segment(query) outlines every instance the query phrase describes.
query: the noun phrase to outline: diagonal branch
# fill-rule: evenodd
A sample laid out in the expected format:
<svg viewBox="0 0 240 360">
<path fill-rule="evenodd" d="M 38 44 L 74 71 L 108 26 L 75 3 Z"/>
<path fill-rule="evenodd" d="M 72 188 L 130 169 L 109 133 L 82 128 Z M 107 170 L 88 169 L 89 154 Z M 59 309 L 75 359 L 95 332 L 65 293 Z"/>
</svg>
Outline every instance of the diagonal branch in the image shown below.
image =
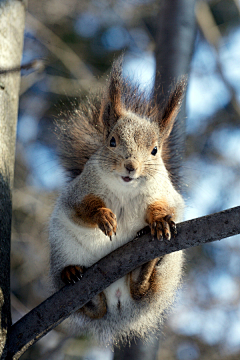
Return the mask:
<svg viewBox="0 0 240 360">
<path fill-rule="evenodd" d="M 178 234 L 171 242 L 161 242 L 147 234 L 137 238 L 111 253 L 87 270 L 82 280 L 72 285 L 65 286 L 34 309 L 12 326 L 9 343 L 10 352 L 9 359 L 13 357 L 17 359 L 33 344 L 68 317 L 72 313 L 84 305 L 98 293 L 102 291 L 112 283 L 137 267 L 150 260 L 165 254 L 229 237 L 240 233 L 240 206 L 221 212 L 177 224 Z"/>
<path fill-rule="evenodd" d="M 64 65 L 75 78 L 75 79 L 80 80 L 80 85 L 83 89 L 90 90 L 88 89 L 95 86 L 99 87 L 99 83 L 85 64 L 75 52 L 63 41 L 54 33 L 40 21 L 33 16 L 28 12 L 27 14 L 26 21 L 27 25 L 32 29 L 37 32 L 37 37 L 51 53 L 55 55 Z"/>
</svg>

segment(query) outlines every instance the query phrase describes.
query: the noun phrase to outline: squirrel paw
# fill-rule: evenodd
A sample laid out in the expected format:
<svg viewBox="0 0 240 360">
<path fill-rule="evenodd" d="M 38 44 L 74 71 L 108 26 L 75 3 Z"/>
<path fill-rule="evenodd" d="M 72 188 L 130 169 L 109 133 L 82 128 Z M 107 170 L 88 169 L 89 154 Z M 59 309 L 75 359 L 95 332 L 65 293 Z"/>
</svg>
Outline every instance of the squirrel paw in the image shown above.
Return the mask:
<svg viewBox="0 0 240 360">
<path fill-rule="evenodd" d="M 62 281 L 66 284 L 73 284 L 81 279 L 86 268 L 82 266 L 75 265 L 71 265 L 64 268 L 61 273 L 61 277 Z"/>
<path fill-rule="evenodd" d="M 163 240 L 165 238 L 166 240 L 170 240 L 173 234 L 174 237 L 177 233 L 176 225 L 174 221 L 172 219 L 172 215 L 168 215 L 164 217 L 152 217 L 151 222 L 149 222 L 149 224 L 151 231 L 151 235 L 153 236 L 157 236 L 158 241 L 159 240 Z"/>
<path fill-rule="evenodd" d="M 117 223 L 116 218 L 116 216 L 110 209 L 106 208 L 101 208 L 96 215 L 96 221 L 99 227 L 103 232 L 105 235 L 110 237 L 110 240 L 112 240 L 111 236 L 112 238 L 113 232 L 116 236 Z"/>
</svg>

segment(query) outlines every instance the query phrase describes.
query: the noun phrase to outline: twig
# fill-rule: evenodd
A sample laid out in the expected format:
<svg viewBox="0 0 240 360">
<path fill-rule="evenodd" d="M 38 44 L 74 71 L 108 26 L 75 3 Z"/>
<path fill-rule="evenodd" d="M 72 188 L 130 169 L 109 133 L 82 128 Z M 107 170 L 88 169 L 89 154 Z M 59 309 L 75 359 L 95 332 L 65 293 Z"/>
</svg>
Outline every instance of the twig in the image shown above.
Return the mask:
<svg viewBox="0 0 240 360">
<path fill-rule="evenodd" d="M 88 68 L 75 52 L 72 49 L 47 27 L 29 13 L 27 13 L 26 22 L 29 27 L 33 29 L 37 32 L 37 37 L 44 45 L 51 52 L 60 60 L 73 76 L 77 79 L 86 80 L 87 86 L 86 91 L 91 87 L 98 86 L 99 83 Z M 83 86 L 83 84 L 79 84 Z"/>
<path fill-rule="evenodd" d="M 40 72 L 44 70 L 44 63 L 42 60 L 36 59 L 28 63 L 18 66 L 12 67 L 5 69 L 0 69 L 0 75 L 12 73 L 21 71 L 22 70 L 32 70 L 30 69 Z"/>
<path fill-rule="evenodd" d="M 89 79 L 71 79 L 59 76 L 57 76 L 47 75 L 46 79 L 47 83 L 48 86 L 47 91 L 56 94 L 68 96 L 73 97 L 79 97 L 83 92 L 83 90 L 85 90 L 89 89 L 91 85 L 90 84 L 88 80 Z M 101 88 L 102 84 L 101 80 L 98 81 L 98 83 L 96 79 L 96 82 L 94 86 L 95 91 Z"/>
<path fill-rule="evenodd" d="M 154 258 L 176 251 L 222 239 L 240 233 L 240 206 L 220 212 L 199 218 L 183 222 L 177 225 L 178 234 L 175 239 L 169 242 L 161 242 L 147 234 L 128 243 L 105 257 L 86 271 L 82 280 L 72 285 L 65 286 L 60 290 L 31 311 L 16 323 L 12 326 L 9 343 L 10 355 L 9 359 L 17 359 L 33 344 L 68 317 L 72 313 L 84 305 L 98 293 L 102 291 L 112 283 L 137 267 Z"/>
<path fill-rule="evenodd" d="M 197 3 L 196 10 L 196 18 L 199 26 L 206 40 L 212 45 L 216 52 L 216 58 L 215 56 L 217 68 L 222 79 L 226 87 L 231 95 L 231 102 L 234 109 L 238 116 L 240 115 L 240 107 L 237 99 L 236 92 L 234 88 L 230 83 L 226 77 L 222 68 L 222 65 L 219 59 L 218 51 L 219 44 L 222 38 L 221 32 L 220 31 L 212 14 L 208 3 L 202 1 Z"/>
</svg>

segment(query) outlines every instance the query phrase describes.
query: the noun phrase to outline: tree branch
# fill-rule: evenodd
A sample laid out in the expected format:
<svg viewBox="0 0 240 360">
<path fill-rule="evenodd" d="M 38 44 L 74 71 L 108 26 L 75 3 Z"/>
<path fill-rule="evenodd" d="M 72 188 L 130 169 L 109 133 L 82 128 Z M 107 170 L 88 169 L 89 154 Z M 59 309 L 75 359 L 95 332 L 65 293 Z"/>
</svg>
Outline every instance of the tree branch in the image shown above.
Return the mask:
<svg viewBox="0 0 240 360">
<path fill-rule="evenodd" d="M 89 88 L 99 87 L 100 82 L 96 79 L 88 68 L 85 64 L 75 52 L 63 41 L 47 27 L 44 24 L 29 13 L 27 13 L 26 22 L 28 26 L 32 29 L 37 32 L 37 37 L 44 45 L 50 51 L 58 58 L 59 58 L 64 65 L 69 71 L 77 80 L 81 80 L 79 84 L 81 89 L 89 90 Z"/>
<path fill-rule="evenodd" d="M 231 236 L 236 235 L 240 233 L 240 206 L 220 212 L 199 218 L 183 222 L 177 225 L 178 235 L 169 242 L 153 239 L 149 233 L 137 238 L 111 253 L 102 259 L 97 263 L 88 269 L 81 280 L 73 285 L 69 285 L 65 286 L 34 309 L 12 326 L 9 343 L 10 354 L 9 360 L 14 355 L 14 359 L 18 359 L 28 348 L 60 323 L 79 308 L 83 306 L 97 294 L 102 291 L 112 283 L 137 267 L 154 258 L 176 251 L 222 239 Z"/>
</svg>

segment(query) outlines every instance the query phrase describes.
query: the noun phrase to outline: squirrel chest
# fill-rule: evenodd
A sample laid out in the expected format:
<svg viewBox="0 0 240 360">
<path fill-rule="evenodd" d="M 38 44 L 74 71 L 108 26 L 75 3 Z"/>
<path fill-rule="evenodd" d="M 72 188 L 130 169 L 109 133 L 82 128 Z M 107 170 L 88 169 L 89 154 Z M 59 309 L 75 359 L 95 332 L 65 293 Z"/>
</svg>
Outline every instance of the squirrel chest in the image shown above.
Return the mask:
<svg viewBox="0 0 240 360">
<path fill-rule="evenodd" d="M 158 200 L 159 207 L 167 202 L 169 208 L 175 208 L 175 218 L 178 222 L 183 208 L 183 203 L 181 197 L 172 186 L 166 171 L 157 174 L 153 177 L 146 181 L 139 182 L 139 184 L 124 184 L 123 180 L 116 178 L 102 177 L 96 168 L 95 158 L 88 164 L 87 163 L 83 173 L 65 188 L 59 201 L 62 204 L 57 206 L 52 218 L 52 222 L 56 230 L 66 228 L 69 233 L 73 234 L 75 241 L 66 241 L 65 251 L 67 252 L 65 265 L 74 263 L 89 267 L 104 256 L 137 236 L 137 232 L 147 225 L 146 217 L 148 206 Z M 91 223 L 96 203 L 99 199 L 103 201 L 106 208 L 111 210 L 115 214 L 117 223 L 116 234 L 112 234 L 111 239 L 97 226 Z M 78 205 L 86 200 L 85 208 L 85 213 L 78 216 Z M 84 221 L 87 211 L 90 218 Z M 95 164 L 94 171 L 92 169 L 91 163 Z"/>
</svg>

